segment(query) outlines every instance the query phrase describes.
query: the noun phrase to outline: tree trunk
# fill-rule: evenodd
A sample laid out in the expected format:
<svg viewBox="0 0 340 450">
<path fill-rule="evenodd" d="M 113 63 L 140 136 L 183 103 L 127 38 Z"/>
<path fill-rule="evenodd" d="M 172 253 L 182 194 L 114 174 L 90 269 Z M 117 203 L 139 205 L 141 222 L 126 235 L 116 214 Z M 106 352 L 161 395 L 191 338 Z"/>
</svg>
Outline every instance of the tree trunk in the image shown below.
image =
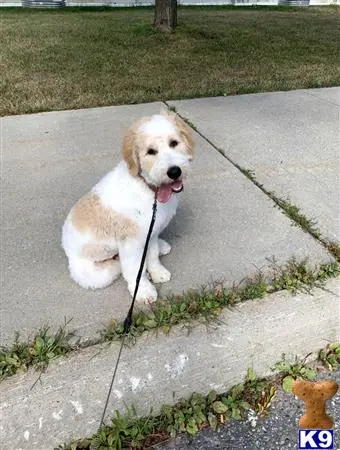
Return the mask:
<svg viewBox="0 0 340 450">
<path fill-rule="evenodd" d="M 174 30 L 177 25 L 177 0 L 155 0 L 155 8 L 154 27 L 162 31 L 170 31 Z"/>
</svg>

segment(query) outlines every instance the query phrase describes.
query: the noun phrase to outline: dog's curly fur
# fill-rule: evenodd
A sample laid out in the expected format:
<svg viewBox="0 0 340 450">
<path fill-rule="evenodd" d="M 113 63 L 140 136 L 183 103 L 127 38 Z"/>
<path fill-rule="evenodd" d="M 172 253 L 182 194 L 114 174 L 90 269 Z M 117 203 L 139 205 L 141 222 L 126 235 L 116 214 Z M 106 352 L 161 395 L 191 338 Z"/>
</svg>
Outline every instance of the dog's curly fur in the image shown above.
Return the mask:
<svg viewBox="0 0 340 450">
<path fill-rule="evenodd" d="M 153 282 L 158 283 L 169 281 L 172 274 L 159 262 L 159 256 L 169 253 L 171 249 L 170 245 L 158 237 L 176 213 L 179 194 L 174 192 L 181 189 L 183 179 L 187 176 L 193 156 L 194 144 L 190 129 L 175 113 L 162 110 L 161 114 L 143 118 L 134 123 L 124 138 L 122 152 L 123 160 L 110 172 L 87 194 L 74 205 L 67 217 L 62 230 L 62 245 L 68 258 L 71 277 L 82 287 L 95 289 L 109 286 L 122 273 L 132 296 L 134 291 L 136 278 L 149 226 L 155 192 L 158 187 L 158 206 L 156 220 L 150 242 L 146 261 L 137 296 L 137 301 L 148 302 L 157 300 L 157 291 L 146 275 L 147 270 Z M 180 167 L 180 175 L 174 179 L 169 177 L 169 168 Z"/>
</svg>

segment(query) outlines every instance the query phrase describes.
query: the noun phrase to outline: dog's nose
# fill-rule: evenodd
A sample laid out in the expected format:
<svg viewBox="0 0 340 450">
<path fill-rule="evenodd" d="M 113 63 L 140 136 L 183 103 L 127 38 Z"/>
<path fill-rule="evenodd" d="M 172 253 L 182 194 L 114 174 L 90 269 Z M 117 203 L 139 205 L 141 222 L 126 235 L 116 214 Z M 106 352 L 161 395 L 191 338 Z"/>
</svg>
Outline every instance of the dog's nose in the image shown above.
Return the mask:
<svg viewBox="0 0 340 450">
<path fill-rule="evenodd" d="M 182 172 L 179 166 L 173 166 L 169 168 L 167 172 L 168 177 L 174 180 L 178 179 L 181 176 Z"/>
</svg>

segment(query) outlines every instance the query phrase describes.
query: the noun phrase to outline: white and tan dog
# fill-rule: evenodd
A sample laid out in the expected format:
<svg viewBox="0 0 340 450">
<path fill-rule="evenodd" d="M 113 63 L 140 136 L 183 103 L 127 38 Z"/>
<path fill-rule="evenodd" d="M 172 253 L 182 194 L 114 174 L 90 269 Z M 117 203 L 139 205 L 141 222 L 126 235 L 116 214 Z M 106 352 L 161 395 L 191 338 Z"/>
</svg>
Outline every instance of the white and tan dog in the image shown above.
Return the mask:
<svg viewBox="0 0 340 450">
<path fill-rule="evenodd" d="M 142 302 L 151 302 L 157 300 L 157 291 L 146 275 L 147 270 L 153 282 L 158 283 L 169 281 L 172 274 L 159 262 L 159 256 L 169 253 L 171 249 L 170 245 L 158 237 L 176 213 L 178 202 L 178 194 L 183 188 L 183 180 L 188 173 L 193 156 L 194 145 L 190 130 L 184 122 L 174 113 L 164 111 L 160 114 L 140 119 L 129 130 L 123 141 L 123 160 L 110 172 L 86 195 L 75 204 L 68 215 L 62 230 L 62 245 L 68 258 L 71 277 L 82 287 L 95 289 L 108 287 L 121 273 L 128 284 L 129 292 L 133 295 L 137 275 L 150 223 L 155 193 L 157 189 L 157 215 L 149 246 L 146 261 L 136 300 Z"/>
</svg>

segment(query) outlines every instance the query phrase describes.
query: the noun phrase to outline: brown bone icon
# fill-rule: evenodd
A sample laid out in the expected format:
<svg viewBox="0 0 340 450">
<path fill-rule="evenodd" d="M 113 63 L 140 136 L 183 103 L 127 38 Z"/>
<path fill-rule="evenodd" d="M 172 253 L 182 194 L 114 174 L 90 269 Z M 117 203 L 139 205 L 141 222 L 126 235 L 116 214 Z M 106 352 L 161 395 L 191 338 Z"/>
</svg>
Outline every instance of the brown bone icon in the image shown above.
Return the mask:
<svg viewBox="0 0 340 450">
<path fill-rule="evenodd" d="M 305 414 L 300 418 L 299 427 L 305 429 L 331 429 L 333 426 L 333 421 L 331 417 L 327 415 L 325 403 L 329 399 L 335 395 L 338 389 L 338 384 L 332 380 L 328 380 L 316 382 L 311 382 L 303 380 L 294 380 L 292 387 L 292 392 L 300 399 L 304 401 L 305 405 Z"/>
</svg>

